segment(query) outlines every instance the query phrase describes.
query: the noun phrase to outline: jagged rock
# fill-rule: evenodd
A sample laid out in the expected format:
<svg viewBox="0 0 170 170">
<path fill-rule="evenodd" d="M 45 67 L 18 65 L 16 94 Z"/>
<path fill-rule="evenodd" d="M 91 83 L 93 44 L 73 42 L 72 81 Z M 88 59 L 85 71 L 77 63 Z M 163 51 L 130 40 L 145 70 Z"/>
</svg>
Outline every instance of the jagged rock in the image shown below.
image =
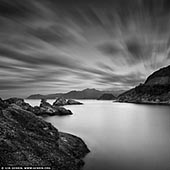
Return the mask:
<svg viewBox="0 0 170 170">
<path fill-rule="evenodd" d="M 54 101 L 53 106 L 60 106 L 67 105 L 67 100 L 66 99 L 62 97 L 58 97 L 57 99 L 56 97 L 55 103 Z"/>
<path fill-rule="evenodd" d="M 58 108 L 58 112 L 60 116 L 65 115 L 69 115 L 73 114 L 70 110 L 66 109 L 63 107 L 58 107 L 57 110 Z"/>
<path fill-rule="evenodd" d="M 39 116 L 50 115 L 48 116 L 61 115 L 59 116 L 64 115 L 69 115 L 74 114 L 71 111 L 66 109 L 62 107 L 56 106 L 55 107 L 50 104 L 47 101 L 46 103 L 46 99 L 42 99 L 40 105 L 40 107 L 37 106 L 33 107 L 29 104 L 24 101 L 24 99 L 20 98 L 11 98 L 4 100 L 0 99 L 0 108 L 7 108 L 9 105 L 14 104 L 21 107 L 24 110 L 29 111 Z"/>
<path fill-rule="evenodd" d="M 53 106 L 49 103 L 45 100 L 47 99 L 42 99 L 40 105 L 40 106 L 38 109 L 36 106 L 35 111 L 36 109 L 35 113 L 38 115 L 48 115 L 52 116 L 57 115 L 63 116 L 61 115 L 71 115 L 72 113 L 71 111 L 64 108 L 60 106 L 55 106 L 55 105 Z"/>
<path fill-rule="evenodd" d="M 4 103 L 4 102 L 0 97 L 0 109 L 3 109 L 8 107 L 8 104 Z"/>
<path fill-rule="evenodd" d="M 48 103 L 46 99 L 41 99 L 40 106 L 41 107 L 51 107 L 53 106 L 49 103 Z"/>
<path fill-rule="evenodd" d="M 15 103 L 15 104 L 20 106 L 24 103 L 24 99 L 20 98 L 12 97 L 14 98 L 11 98 L 4 100 L 5 103 L 10 104 Z"/>
<path fill-rule="evenodd" d="M 49 123 L 46 122 L 32 113 L 23 109 L 18 105 L 12 103 L 5 109 L 0 109 L 0 166 L 18 166 L 50 166 L 54 170 L 78 170 L 82 167 L 83 163 L 81 158 L 85 156 L 89 151 L 89 150 L 83 141 L 79 138 L 75 136 L 68 134 L 60 132 Z"/>
<path fill-rule="evenodd" d="M 24 99 L 20 98 L 10 98 L 8 99 L 7 99 L 3 101 L 6 106 L 7 104 L 7 106 L 11 104 L 15 104 L 19 106 L 23 109 L 29 111 L 34 112 L 34 110 L 32 106 L 24 101 Z"/>
</svg>

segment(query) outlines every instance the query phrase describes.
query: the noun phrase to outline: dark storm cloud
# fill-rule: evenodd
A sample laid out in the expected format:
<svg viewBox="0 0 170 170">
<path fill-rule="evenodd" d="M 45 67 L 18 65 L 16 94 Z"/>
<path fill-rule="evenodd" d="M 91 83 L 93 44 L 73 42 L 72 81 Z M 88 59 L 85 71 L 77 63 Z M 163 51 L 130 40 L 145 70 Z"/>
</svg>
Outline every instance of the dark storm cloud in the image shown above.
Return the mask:
<svg viewBox="0 0 170 170">
<path fill-rule="evenodd" d="M 133 56 L 133 57 L 138 59 L 138 58 L 142 57 L 143 53 L 142 55 L 143 49 L 141 45 L 140 43 L 139 45 L 139 42 L 132 40 L 134 41 L 130 41 L 126 43 L 128 52 Z"/>
<path fill-rule="evenodd" d="M 22 0 L 23 1 L 15 0 L 1 0 L 0 5 L 0 15 L 5 17 L 12 18 L 24 18 L 30 16 L 34 11 L 34 5 L 30 2 L 32 1 Z"/>
<path fill-rule="evenodd" d="M 126 42 L 126 49 L 129 54 L 128 56 L 127 54 L 129 63 L 134 64 L 134 63 L 147 61 L 150 57 L 151 54 L 150 54 L 152 50 L 152 46 L 150 44 L 146 44 L 140 40 L 133 39 Z"/>
<path fill-rule="evenodd" d="M 113 56 L 117 54 L 122 52 L 123 51 L 117 44 L 105 43 L 103 44 L 98 46 L 97 48 L 103 53 L 110 56 Z"/>
<path fill-rule="evenodd" d="M 149 55 L 148 57 L 150 51 L 152 50 L 151 46 L 147 47 L 147 45 L 143 43 L 142 45 L 141 41 L 135 39 L 131 39 L 129 40 L 124 42 L 124 45 L 120 46 L 119 42 L 115 43 L 105 43 L 101 45 L 98 46 L 98 50 L 102 52 L 105 55 L 111 58 L 114 63 L 115 60 L 115 63 L 117 59 L 122 60 L 123 60 L 128 64 L 130 65 L 138 63 L 144 60 L 148 60 L 146 59 L 150 57 Z"/>
</svg>

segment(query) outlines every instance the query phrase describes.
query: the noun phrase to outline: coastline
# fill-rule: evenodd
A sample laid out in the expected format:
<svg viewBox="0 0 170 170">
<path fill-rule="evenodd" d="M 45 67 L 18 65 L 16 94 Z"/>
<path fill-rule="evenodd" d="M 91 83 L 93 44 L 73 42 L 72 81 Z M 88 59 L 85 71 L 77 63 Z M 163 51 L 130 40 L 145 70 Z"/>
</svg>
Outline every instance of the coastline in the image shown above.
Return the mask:
<svg viewBox="0 0 170 170">
<path fill-rule="evenodd" d="M 170 106 L 170 103 L 156 102 L 146 102 L 148 101 L 143 102 L 133 101 L 135 102 L 131 101 L 114 101 L 112 102 L 125 103 L 139 104 L 153 105 L 161 105 L 166 106 Z"/>
<path fill-rule="evenodd" d="M 19 106 L 19 102 L 8 104 L 1 99 L 0 102 L 0 166 L 10 166 L 19 167 L 32 166 L 30 167 L 39 166 L 46 166 L 51 167 L 52 170 L 60 169 L 65 170 L 79 170 L 84 164 L 83 158 L 84 158 L 86 154 L 90 152 L 87 146 L 81 138 L 64 132 L 61 132 L 57 129 L 50 123 L 46 122 L 43 118 L 30 111 L 26 110 Z"/>
</svg>

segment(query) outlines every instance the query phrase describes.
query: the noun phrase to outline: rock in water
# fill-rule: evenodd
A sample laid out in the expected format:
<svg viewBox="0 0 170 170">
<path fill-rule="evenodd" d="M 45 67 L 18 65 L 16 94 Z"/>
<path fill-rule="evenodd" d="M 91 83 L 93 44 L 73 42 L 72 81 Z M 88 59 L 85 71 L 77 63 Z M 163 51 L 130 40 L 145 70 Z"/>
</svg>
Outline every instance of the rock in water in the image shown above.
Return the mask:
<svg viewBox="0 0 170 170">
<path fill-rule="evenodd" d="M 49 123 L 46 122 L 32 113 L 23 109 L 19 106 L 13 103 L 4 109 L 0 109 L 0 166 L 48 166 L 52 167 L 52 170 L 79 170 L 82 166 L 84 162 L 81 158 L 85 156 L 89 151 L 89 150 L 83 141 L 79 138 L 75 136 L 68 134 L 60 132 Z"/>
<path fill-rule="evenodd" d="M 81 105 L 84 104 L 75 100 L 70 99 L 67 101 L 67 105 Z"/>
<path fill-rule="evenodd" d="M 100 100 L 113 100 L 117 98 L 111 94 L 107 93 L 104 94 L 97 99 Z"/>
<path fill-rule="evenodd" d="M 59 106 L 55 107 L 50 104 L 45 100 L 47 99 L 42 99 L 40 105 L 40 107 L 37 106 L 33 107 L 29 104 L 24 101 L 24 99 L 18 98 L 11 98 L 4 100 L 0 99 L 0 108 L 5 108 L 12 104 L 16 104 L 16 105 L 21 107 L 24 111 L 25 110 L 29 111 L 39 116 L 50 115 L 48 116 L 61 115 L 59 116 L 65 115 L 69 115 L 74 114 L 71 111 Z"/>
<path fill-rule="evenodd" d="M 38 112 L 37 113 L 40 115 L 45 115 L 45 114 L 53 116 L 54 115 L 61 115 L 59 116 L 66 115 L 72 115 L 72 112 L 71 111 L 64 108 L 60 106 L 53 106 L 49 103 L 45 100 L 47 99 L 42 99 L 40 104 L 39 111 L 38 111 L 38 107 L 37 110 Z"/>
<path fill-rule="evenodd" d="M 56 97 L 55 103 L 54 101 L 53 106 L 60 106 L 67 105 L 67 100 L 66 99 L 62 97 L 58 97 L 57 99 Z"/>
<path fill-rule="evenodd" d="M 41 99 L 40 103 L 40 107 L 52 107 L 50 103 L 48 103 L 46 99 Z"/>
<path fill-rule="evenodd" d="M 61 107 L 55 108 L 58 109 L 58 113 L 60 114 L 57 114 L 61 116 L 64 115 L 72 115 L 73 114 L 70 110 L 66 109 L 65 108 L 60 106 Z"/>
<path fill-rule="evenodd" d="M 62 97 L 58 97 L 53 104 L 53 106 L 58 106 L 71 105 L 80 105 L 84 103 L 81 103 L 72 99 L 70 99 L 68 100 Z"/>
</svg>

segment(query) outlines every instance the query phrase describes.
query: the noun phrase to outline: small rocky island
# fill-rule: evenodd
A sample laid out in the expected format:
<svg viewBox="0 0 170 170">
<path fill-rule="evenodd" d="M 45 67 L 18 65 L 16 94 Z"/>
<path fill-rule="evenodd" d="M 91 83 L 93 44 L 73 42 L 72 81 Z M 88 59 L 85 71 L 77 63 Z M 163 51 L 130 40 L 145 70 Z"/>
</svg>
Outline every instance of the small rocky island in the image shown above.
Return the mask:
<svg viewBox="0 0 170 170">
<path fill-rule="evenodd" d="M 72 99 L 66 99 L 62 97 L 57 97 L 54 103 L 53 102 L 53 106 L 58 106 L 71 105 L 82 105 L 83 103 L 77 101 Z"/>
<path fill-rule="evenodd" d="M 140 84 L 140 85 L 118 96 L 118 97 L 117 101 L 122 102 L 138 103 L 149 104 L 157 104 L 170 105 L 170 66 L 168 66 L 163 68 L 162 68 L 159 70 L 150 75 L 146 80 L 144 84 Z"/>
<path fill-rule="evenodd" d="M 36 115 L 40 115 L 48 110 L 53 109 L 55 110 L 55 107 L 44 101 L 41 102 L 40 107 L 35 108 L 31 106 L 22 99 L 14 98 L 9 99 L 5 100 L 0 99 L 0 166 L 49 166 L 53 170 L 80 170 L 84 163 L 82 159 L 89 151 L 85 143 L 78 137 L 66 133 L 60 132 L 53 126 L 49 123 L 45 122 L 42 118 Z M 36 113 L 36 109 L 41 111 L 38 113 Z"/>
<path fill-rule="evenodd" d="M 116 98 L 113 94 L 109 93 L 106 93 L 104 94 L 97 99 L 99 100 L 115 100 Z"/>
</svg>

